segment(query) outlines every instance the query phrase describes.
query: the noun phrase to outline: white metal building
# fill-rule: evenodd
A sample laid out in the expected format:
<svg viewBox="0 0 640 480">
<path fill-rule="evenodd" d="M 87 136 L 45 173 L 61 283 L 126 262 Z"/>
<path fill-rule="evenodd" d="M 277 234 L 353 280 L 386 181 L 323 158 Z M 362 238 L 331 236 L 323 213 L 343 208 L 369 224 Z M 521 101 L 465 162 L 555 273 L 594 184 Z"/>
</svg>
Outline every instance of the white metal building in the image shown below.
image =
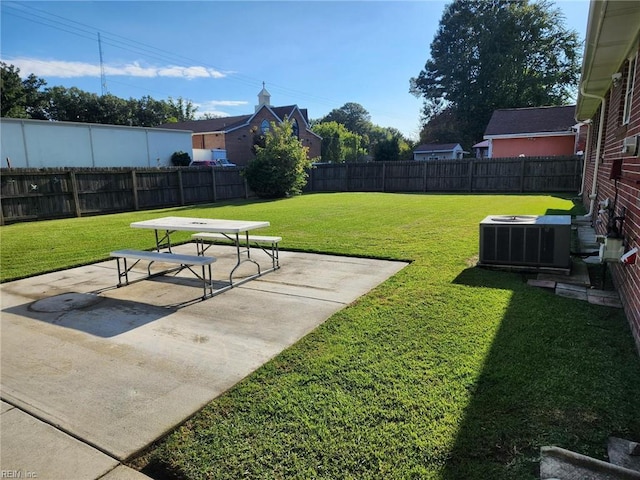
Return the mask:
<svg viewBox="0 0 640 480">
<path fill-rule="evenodd" d="M 192 152 L 191 131 L 68 122 L 55 122 L 39 120 L 3 118 L 0 121 L 0 149 L 1 167 L 24 168 L 90 167 L 161 167 L 171 166 L 171 155 L 177 151 Z"/>
</svg>

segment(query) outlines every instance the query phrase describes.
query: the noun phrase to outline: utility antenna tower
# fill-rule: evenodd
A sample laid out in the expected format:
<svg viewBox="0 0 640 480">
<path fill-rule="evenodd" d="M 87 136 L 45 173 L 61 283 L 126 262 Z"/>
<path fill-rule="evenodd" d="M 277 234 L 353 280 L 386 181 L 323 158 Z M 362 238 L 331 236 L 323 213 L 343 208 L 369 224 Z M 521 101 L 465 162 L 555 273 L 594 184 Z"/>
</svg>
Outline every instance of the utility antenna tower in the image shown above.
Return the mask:
<svg viewBox="0 0 640 480">
<path fill-rule="evenodd" d="M 101 82 L 101 92 L 103 96 L 108 93 L 107 88 L 106 79 L 103 60 L 103 56 L 101 40 L 100 31 L 96 34 L 98 35 L 99 57 L 100 62 Z"/>
</svg>

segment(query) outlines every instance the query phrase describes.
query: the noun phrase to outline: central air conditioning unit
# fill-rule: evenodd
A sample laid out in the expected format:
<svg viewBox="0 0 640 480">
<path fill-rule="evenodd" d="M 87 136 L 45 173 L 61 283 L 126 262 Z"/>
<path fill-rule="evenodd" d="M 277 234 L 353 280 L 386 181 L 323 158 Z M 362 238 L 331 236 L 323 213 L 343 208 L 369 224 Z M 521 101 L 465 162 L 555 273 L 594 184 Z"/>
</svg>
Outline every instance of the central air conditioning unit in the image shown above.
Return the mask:
<svg viewBox="0 0 640 480">
<path fill-rule="evenodd" d="M 496 215 L 489 215 L 480 224 L 480 242 L 479 265 L 485 266 L 517 267 L 523 270 L 558 269 L 570 271 L 571 219 L 570 215 L 544 215 L 540 216 L 518 215 L 514 216 Z"/>
</svg>

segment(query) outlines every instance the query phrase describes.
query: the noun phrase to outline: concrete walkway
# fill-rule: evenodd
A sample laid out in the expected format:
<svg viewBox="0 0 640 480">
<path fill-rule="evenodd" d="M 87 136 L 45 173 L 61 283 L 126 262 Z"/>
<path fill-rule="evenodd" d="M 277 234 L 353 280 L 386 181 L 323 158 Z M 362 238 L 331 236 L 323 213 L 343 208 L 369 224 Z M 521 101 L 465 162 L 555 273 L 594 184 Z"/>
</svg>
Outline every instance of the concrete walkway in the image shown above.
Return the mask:
<svg viewBox="0 0 640 480">
<path fill-rule="evenodd" d="M 281 251 L 281 269 L 201 302 L 196 300 L 201 294 L 201 282 L 183 272 L 177 277 L 161 276 L 116 289 L 117 277 L 115 260 L 25 279 L 1 285 L 1 363 L 0 468 L 18 478 L 136 480 L 146 476 L 120 465 L 272 358 L 307 334 L 333 314 L 402 269 L 406 263 Z M 208 252 L 219 259 L 214 265 L 214 278 L 221 287 L 227 280 L 226 275 L 235 261 L 235 248 L 217 245 Z M 193 253 L 194 245 L 182 245 L 178 252 Z M 245 264 L 240 273 L 253 274 L 253 265 Z M 255 257 L 266 266 L 268 258 Z"/>
</svg>

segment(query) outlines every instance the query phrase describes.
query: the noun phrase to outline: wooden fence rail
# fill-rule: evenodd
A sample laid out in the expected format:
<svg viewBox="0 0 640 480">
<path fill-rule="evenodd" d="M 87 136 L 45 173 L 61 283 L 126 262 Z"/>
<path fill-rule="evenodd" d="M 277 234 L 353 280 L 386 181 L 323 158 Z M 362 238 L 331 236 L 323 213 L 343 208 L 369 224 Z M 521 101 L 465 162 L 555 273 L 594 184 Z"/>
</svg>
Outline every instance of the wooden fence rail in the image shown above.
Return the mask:
<svg viewBox="0 0 640 480">
<path fill-rule="evenodd" d="M 238 168 L 185 167 L 181 168 L 140 168 L 0 169 L 1 224 L 43 219 L 72 217 L 215 202 L 254 196 Z M 379 162 L 318 165 L 311 170 L 305 192 L 371 191 L 376 192 L 459 192 L 534 193 L 578 192 L 580 185 L 583 159 L 576 157 L 558 157 L 536 158 L 519 158 L 478 160 L 472 159 L 420 162 Z"/>
</svg>

